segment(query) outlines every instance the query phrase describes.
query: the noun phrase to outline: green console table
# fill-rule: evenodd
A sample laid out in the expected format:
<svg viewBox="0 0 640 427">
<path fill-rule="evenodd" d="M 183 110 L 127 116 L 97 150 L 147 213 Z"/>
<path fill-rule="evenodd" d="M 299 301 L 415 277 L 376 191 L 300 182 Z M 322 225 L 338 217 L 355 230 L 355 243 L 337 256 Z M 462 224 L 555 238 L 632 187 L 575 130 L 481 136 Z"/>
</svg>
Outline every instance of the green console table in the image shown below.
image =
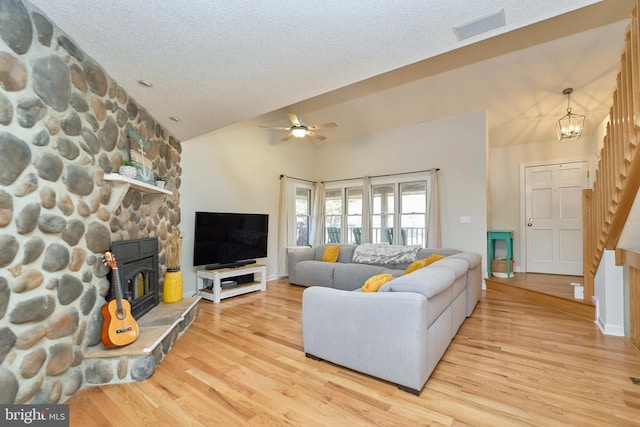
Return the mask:
<svg viewBox="0 0 640 427">
<path fill-rule="evenodd" d="M 487 232 L 487 267 L 488 277 L 491 278 L 492 274 L 491 267 L 491 263 L 494 258 L 495 250 L 495 240 L 505 240 L 506 244 L 507 258 L 507 278 L 511 278 L 511 262 L 513 258 L 513 231 L 503 231 L 491 230 Z"/>
</svg>

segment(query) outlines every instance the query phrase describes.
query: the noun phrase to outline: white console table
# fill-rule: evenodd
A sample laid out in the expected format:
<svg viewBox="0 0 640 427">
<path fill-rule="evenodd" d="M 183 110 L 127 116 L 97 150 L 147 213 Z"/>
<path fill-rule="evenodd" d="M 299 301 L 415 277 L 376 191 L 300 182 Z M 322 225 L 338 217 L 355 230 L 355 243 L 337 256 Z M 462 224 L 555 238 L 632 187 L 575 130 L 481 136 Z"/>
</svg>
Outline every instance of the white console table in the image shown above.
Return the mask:
<svg viewBox="0 0 640 427">
<path fill-rule="evenodd" d="M 244 266 L 232 268 L 225 268 L 213 270 L 197 270 L 197 282 L 196 287 L 197 291 L 197 295 L 204 299 L 219 303 L 221 299 L 227 298 L 255 291 L 266 291 L 266 266 L 259 264 L 249 264 Z M 244 284 L 240 284 L 229 288 L 223 289 L 221 285 L 222 280 L 243 275 L 252 274 L 258 273 L 260 277 L 252 282 Z M 207 288 L 206 283 L 207 279 L 213 281 L 213 288 Z"/>
</svg>

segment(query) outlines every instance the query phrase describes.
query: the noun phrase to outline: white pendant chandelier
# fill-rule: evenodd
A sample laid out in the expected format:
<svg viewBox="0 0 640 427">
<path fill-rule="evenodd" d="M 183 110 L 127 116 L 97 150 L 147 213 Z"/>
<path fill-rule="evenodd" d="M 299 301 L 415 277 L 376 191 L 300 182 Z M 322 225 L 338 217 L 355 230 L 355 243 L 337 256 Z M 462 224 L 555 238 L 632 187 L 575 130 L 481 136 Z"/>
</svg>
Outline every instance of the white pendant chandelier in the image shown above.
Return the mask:
<svg viewBox="0 0 640 427">
<path fill-rule="evenodd" d="M 556 129 L 558 141 L 578 139 L 581 135 L 584 127 L 585 115 L 572 113 L 570 102 L 570 96 L 574 89 L 571 88 L 565 88 L 562 93 L 568 97 L 568 101 L 567 114 L 558 120 L 556 124 Z"/>
</svg>

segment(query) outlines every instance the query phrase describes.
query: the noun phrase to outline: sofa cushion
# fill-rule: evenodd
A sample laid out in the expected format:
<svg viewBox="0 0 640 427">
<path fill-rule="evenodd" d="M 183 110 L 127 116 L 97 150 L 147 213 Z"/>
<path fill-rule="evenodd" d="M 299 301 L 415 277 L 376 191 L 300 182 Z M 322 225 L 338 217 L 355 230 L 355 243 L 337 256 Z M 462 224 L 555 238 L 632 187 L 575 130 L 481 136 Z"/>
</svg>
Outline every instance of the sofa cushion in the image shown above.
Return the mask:
<svg viewBox="0 0 640 427">
<path fill-rule="evenodd" d="M 428 327 L 449 307 L 452 300 L 452 286 L 456 279 L 453 271 L 448 268 L 440 268 L 435 264 L 428 267 L 417 270 L 412 273 L 394 279 L 383 286 L 378 292 L 405 292 L 418 293 L 423 295 L 428 299 L 427 309 Z"/>
<path fill-rule="evenodd" d="M 362 287 L 362 292 L 376 292 L 386 283 L 393 279 L 393 275 L 386 273 L 382 273 L 384 274 L 379 274 L 371 277 L 367 279 Z"/>
<path fill-rule="evenodd" d="M 469 252 L 462 252 L 451 255 L 451 258 L 462 259 L 468 262 L 469 266 L 469 269 L 472 269 L 481 263 L 482 259 L 481 255 L 477 253 Z"/>
<path fill-rule="evenodd" d="M 395 278 L 383 286 L 379 291 L 382 292 L 416 292 L 422 294 L 429 299 L 438 294 L 446 291 L 456 279 L 455 273 L 448 268 L 439 268 L 434 265 L 427 268 L 417 270 L 410 274 Z"/>
<path fill-rule="evenodd" d="M 403 274 L 409 274 L 414 271 L 432 264 L 433 263 L 442 259 L 446 256 L 437 254 L 433 254 L 426 258 L 420 259 L 415 261 L 411 264 L 404 270 Z"/>
<path fill-rule="evenodd" d="M 417 255 L 417 259 L 426 258 L 431 255 L 436 254 L 442 255 L 449 256 L 460 253 L 461 251 L 456 249 L 440 248 L 423 248 L 418 251 Z"/>
<path fill-rule="evenodd" d="M 305 260 L 296 263 L 295 268 L 294 266 L 297 283 L 307 286 L 324 286 L 333 287 L 334 269 L 335 263 L 326 263 L 321 261 L 311 260 Z"/>
<path fill-rule="evenodd" d="M 340 246 L 338 245 L 329 245 L 331 246 L 326 246 L 323 253 L 322 260 L 324 262 L 337 262 L 340 251 Z"/>
<path fill-rule="evenodd" d="M 467 261 L 457 258 L 448 257 L 441 260 L 436 264 L 439 267 L 446 267 L 450 269 L 454 272 L 456 278 L 465 275 L 469 269 L 469 265 Z"/>
<path fill-rule="evenodd" d="M 446 268 L 451 269 L 454 273 L 456 277 L 454 282 L 451 287 L 452 289 L 452 299 L 455 299 L 459 294 L 463 292 L 466 288 L 467 277 L 466 276 L 469 269 L 468 263 L 465 260 L 448 257 L 448 258 L 442 260 L 435 264 L 438 268 Z"/>
<path fill-rule="evenodd" d="M 353 253 L 357 245 L 353 244 L 339 244 L 340 250 L 337 262 L 342 263 L 348 263 L 352 262 Z M 321 261 L 324 254 L 325 248 L 332 245 L 327 244 L 323 244 L 315 247 L 315 253 L 313 259 Z"/>
<path fill-rule="evenodd" d="M 416 260 L 417 260 L 429 257 L 431 255 L 436 254 L 448 256 L 459 253 L 459 250 L 442 248 L 422 248 L 417 252 L 416 256 Z M 404 270 L 411 264 L 409 263 L 400 263 L 393 265 L 388 266 L 395 269 Z"/>
<path fill-rule="evenodd" d="M 391 273 L 386 267 L 353 263 L 339 263 L 331 264 L 333 268 L 333 282 L 331 287 L 343 290 L 352 290 L 361 288 L 364 282 L 369 278 L 375 275 L 385 273 Z M 326 266 L 330 264 L 325 263 Z"/>
</svg>

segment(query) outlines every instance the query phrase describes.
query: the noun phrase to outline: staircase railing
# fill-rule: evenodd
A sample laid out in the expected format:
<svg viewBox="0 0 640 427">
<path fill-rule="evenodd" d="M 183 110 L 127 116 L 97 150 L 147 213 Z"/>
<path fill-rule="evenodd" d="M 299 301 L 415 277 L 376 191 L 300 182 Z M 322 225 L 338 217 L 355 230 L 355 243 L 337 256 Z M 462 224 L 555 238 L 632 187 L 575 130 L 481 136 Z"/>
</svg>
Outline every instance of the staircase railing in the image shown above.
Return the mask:
<svg viewBox="0 0 640 427">
<path fill-rule="evenodd" d="M 640 37 L 638 15 L 640 0 L 638 0 L 632 12 L 630 24 L 627 31 L 611 109 L 601 154 L 597 167 L 593 189 L 583 190 L 583 259 L 585 300 L 590 301 L 594 291 L 594 277 L 605 250 L 612 250 L 616 248 L 640 185 L 640 150 L 638 150 L 638 133 L 640 129 Z"/>
</svg>

